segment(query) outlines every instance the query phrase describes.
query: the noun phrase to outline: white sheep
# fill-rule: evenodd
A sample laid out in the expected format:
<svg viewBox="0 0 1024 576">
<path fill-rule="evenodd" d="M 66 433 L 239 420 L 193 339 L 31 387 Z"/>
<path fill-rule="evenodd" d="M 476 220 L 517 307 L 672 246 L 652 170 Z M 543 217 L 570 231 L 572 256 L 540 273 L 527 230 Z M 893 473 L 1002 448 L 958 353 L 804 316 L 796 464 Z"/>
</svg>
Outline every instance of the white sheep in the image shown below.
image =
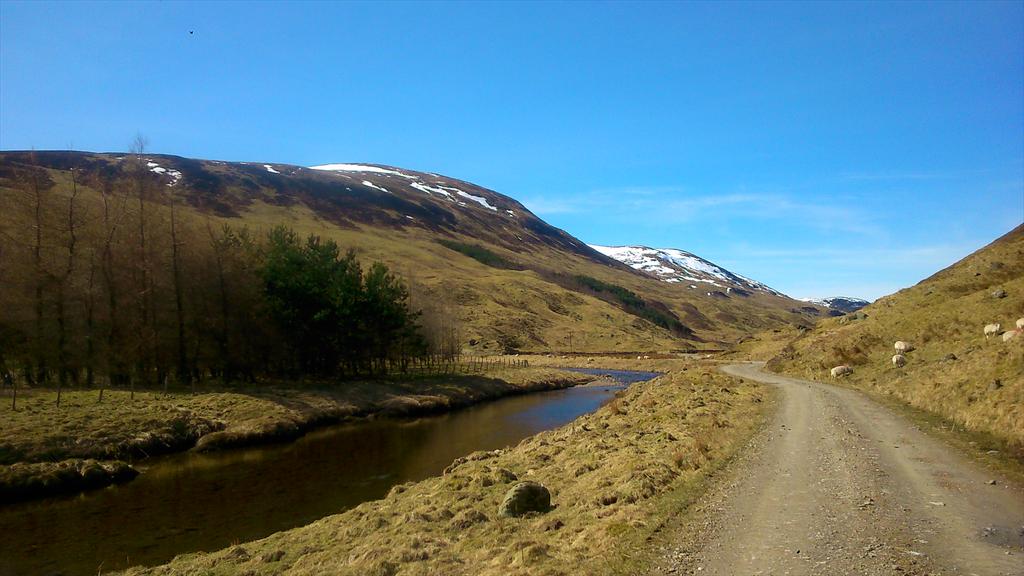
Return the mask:
<svg viewBox="0 0 1024 576">
<path fill-rule="evenodd" d="M 994 324 L 989 324 L 984 327 L 984 333 L 987 340 L 990 336 L 999 335 L 1001 328 L 1001 324 L 997 323 L 992 323 Z"/>
<path fill-rule="evenodd" d="M 892 363 L 895 367 L 900 368 L 904 367 L 906 363 L 906 357 L 902 354 L 896 354 L 891 358 Z"/>
<path fill-rule="evenodd" d="M 1024 329 L 1017 329 L 1013 330 L 1009 330 L 1003 333 L 1002 338 L 1003 342 L 1007 342 L 1014 338 L 1023 332 L 1024 332 Z"/>
<path fill-rule="evenodd" d="M 914 346 L 908 342 L 902 341 L 896 341 L 894 345 L 895 351 L 900 354 L 903 354 L 915 350 Z"/>
<path fill-rule="evenodd" d="M 847 375 L 852 374 L 853 370 L 850 366 L 846 365 L 838 365 L 840 366 L 833 367 L 830 371 L 830 378 L 836 378 Z"/>
<path fill-rule="evenodd" d="M 1024 317 L 1023 317 L 1016 320 L 1016 325 L 1017 329 L 1024 329 Z"/>
</svg>

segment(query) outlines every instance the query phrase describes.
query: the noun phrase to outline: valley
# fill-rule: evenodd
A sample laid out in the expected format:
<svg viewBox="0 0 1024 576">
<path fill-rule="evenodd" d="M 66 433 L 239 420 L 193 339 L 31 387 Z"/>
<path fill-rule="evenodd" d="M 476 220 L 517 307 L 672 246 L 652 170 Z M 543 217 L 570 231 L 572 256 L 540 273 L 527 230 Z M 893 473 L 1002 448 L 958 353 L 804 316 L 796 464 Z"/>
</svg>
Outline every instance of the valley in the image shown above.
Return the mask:
<svg viewBox="0 0 1024 576">
<path fill-rule="evenodd" d="M 0 0 L 0 576 L 1024 576 L 1024 0 L 457 1 L 279 0 Z"/>
<path fill-rule="evenodd" d="M 559 574 L 794 573 L 932 574 L 944 570 L 1013 576 L 1024 555 L 1016 530 L 1021 518 L 1021 340 L 988 341 L 974 324 L 1021 315 L 1021 228 L 916 286 L 873 302 L 845 297 L 800 301 L 681 249 L 590 245 L 546 223 L 509 196 L 446 176 L 372 164 L 292 165 L 220 162 L 141 153 L 0 152 L 0 231 L 7 242 L 0 268 L 11 281 L 0 292 L 0 360 L 9 412 L 0 441 L 0 527 L 24 534 L 0 574 L 32 572 L 158 574 Z M 551 507 L 521 515 L 504 513 L 504 501 L 525 482 L 542 485 Z M 74 539 L 56 526 L 74 516 L 101 540 Z M 891 366 L 891 340 L 913 341 L 905 366 Z M 647 373 L 628 388 L 606 379 L 618 369 Z M 838 363 L 852 368 L 836 386 L 821 384 Z M 926 415 L 912 424 L 889 410 L 905 405 Z M 961 455 L 933 437 L 931 427 L 950 431 Z M 162 532 L 144 528 L 159 518 Z"/>
</svg>

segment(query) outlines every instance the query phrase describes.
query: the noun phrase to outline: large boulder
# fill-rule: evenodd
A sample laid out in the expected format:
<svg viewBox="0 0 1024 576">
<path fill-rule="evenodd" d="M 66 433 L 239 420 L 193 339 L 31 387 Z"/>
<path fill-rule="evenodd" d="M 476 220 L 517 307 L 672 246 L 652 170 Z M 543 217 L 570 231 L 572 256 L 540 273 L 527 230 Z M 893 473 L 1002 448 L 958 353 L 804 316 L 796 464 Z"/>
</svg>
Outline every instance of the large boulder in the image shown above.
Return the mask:
<svg viewBox="0 0 1024 576">
<path fill-rule="evenodd" d="M 551 508 L 551 499 L 549 490 L 541 484 L 531 481 L 524 481 L 516 484 L 507 492 L 499 508 L 499 515 L 512 517 L 521 516 L 530 512 L 548 512 Z"/>
</svg>

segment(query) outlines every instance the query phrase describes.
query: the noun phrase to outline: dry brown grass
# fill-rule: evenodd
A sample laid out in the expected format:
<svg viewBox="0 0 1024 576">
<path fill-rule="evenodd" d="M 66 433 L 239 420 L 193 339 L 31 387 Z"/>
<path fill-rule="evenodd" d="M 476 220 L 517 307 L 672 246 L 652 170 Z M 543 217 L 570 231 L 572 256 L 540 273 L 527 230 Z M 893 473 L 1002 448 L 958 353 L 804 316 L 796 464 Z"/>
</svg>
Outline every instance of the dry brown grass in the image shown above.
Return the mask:
<svg viewBox="0 0 1024 576">
<path fill-rule="evenodd" d="M 513 250 L 469 235 L 450 235 L 418 227 L 396 228 L 366 224 L 338 226 L 303 204 L 280 206 L 257 199 L 241 207 L 238 217 L 220 217 L 180 205 L 179 219 L 199 230 L 224 224 L 236 227 L 246 226 L 260 234 L 280 224 L 294 228 L 300 235 L 315 234 L 338 241 L 342 247 L 356 249 L 362 262 L 382 261 L 415 286 L 413 307 L 438 307 L 454 316 L 461 327 L 461 341 L 468 351 L 491 354 L 498 352 L 501 337 L 514 336 L 525 350 L 647 351 L 686 348 L 720 348 L 752 334 L 808 319 L 791 311 L 798 303 L 792 300 L 757 293 L 747 297 L 711 298 L 704 291 L 668 283 L 550 246 L 531 242 Z M 703 342 L 682 342 L 667 331 L 588 294 L 567 289 L 550 279 L 554 272 L 570 277 L 579 273 L 629 289 L 644 298 L 665 303 Z M 439 238 L 481 245 L 503 258 L 524 265 L 528 270 L 506 270 L 490 267 L 438 243 Z M 16 209 L 22 193 L 0 187 L 0 229 L 23 230 L 24 211 Z M 47 170 L 57 184 L 52 192 L 56 205 L 63 206 L 71 184 L 67 171 Z M 79 187 L 81 209 L 95 217 L 99 214 L 98 191 L 84 185 Z M 216 172 L 235 170 L 229 165 L 206 166 Z M 8 296 L 0 285 L 0 303 Z M 506 238 L 515 228 L 500 232 Z"/>
<path fill-rule="evenodd" d="M 769 364 L 770 368 L 803 377 L 828 378 L 827 369 L 839 364 L 850 364 L 856 371 L 842 382 L 902 401 L 943 417 L 957 427 L 994 436 L 1019 457 L 1024 457 L 1024 337 L 1005 342 L 998 338 L 985 339 L 982 329 L 987 323 L 1000 322 L 1005 329 L 1024 316 L 1024 226 L 925 281 L 880 300 L 863 310 L 869 317 L 858 321 L 825 320 L 810 334 L 797 338 Z M 907 365 L 901 369 L 891 365 L 896 340 L 910 341 L 917 349 L 907 354 Z M 1005 290 L 1006 298 L 996 298 L 991 294 L 998 289 Z"/>
<path fill-rule="evenodd" d="M 98 402 L 99 391 L 64 391 L 59 408 L 52 390 L 20 391 L 17 411 L 12 411 L 9 402 L 0 402 L 0 463 L 54 461 L 69 458 L 129 458 L 188 449 L 198 442 L 208 448 L 294 438 L 314 426 L 370 413 L 407 414 L 448 410 L 505 395 L 588 382 L 590 377 L 546 368 L 505 368 L 490 371 L 484 376 L 438 376 L 406 381 L 348 382 L 329 387 L 309 385 L 299 389 L 274 387 L 248 390 L 226 389 L 197 394 L 179 393 L 136 392 L 132 400 L 128 391 L 104 391 L 102 402 Z"/>
<path fill-rule="evenodd" d="M 364 574 L 549 575 L 641 571 L 632 552 L 657 526 L 674 516 L 702 484 L 708 472 L 728 459 L 758 426 L 765 391 L 757 385 L 694 369 L 691 364 L 675 360 L 668 375 L 632 386 L 619 398 L 618 411 L 609 405 L 566 426 L 528 438 L 512 449 L 475 453 L 454 463 L 443 476 L 397 487 L 386 497 L 303 527 L 213 553 L 183 556 L 162 567 L 130 570 L 129 574 Z M 553 511 L 516 519 L 497 516 L 498 504 L 515 479 L 539 481 L 552 491 Z"/>
<path fill-rule="evenodd" d="M 732 361 L 756 360 L 760 361 L 777 356 L 795 339 L 801 336 L 805 331 L 791 325 L 769 330 L 747 337 L 719 356 L 722 359 Z"/>
</svg>

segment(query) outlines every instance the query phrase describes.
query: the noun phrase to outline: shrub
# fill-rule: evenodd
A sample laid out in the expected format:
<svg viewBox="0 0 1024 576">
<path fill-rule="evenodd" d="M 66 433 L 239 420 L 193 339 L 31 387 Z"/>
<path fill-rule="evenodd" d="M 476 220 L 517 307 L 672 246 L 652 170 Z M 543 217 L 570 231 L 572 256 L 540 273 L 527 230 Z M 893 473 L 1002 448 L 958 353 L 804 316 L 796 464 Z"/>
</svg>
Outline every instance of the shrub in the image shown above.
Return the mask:
<svg viewBox="0 0 1024 576">
<path fill-rule="evenodd" d="M 496 268 L 514 270 L 522 270 L 523 267 L 489 250 L 483 246 L 442 239 L 437 242 L 445 247 L 465 255 L 485 265 Z"/>
</svg>

